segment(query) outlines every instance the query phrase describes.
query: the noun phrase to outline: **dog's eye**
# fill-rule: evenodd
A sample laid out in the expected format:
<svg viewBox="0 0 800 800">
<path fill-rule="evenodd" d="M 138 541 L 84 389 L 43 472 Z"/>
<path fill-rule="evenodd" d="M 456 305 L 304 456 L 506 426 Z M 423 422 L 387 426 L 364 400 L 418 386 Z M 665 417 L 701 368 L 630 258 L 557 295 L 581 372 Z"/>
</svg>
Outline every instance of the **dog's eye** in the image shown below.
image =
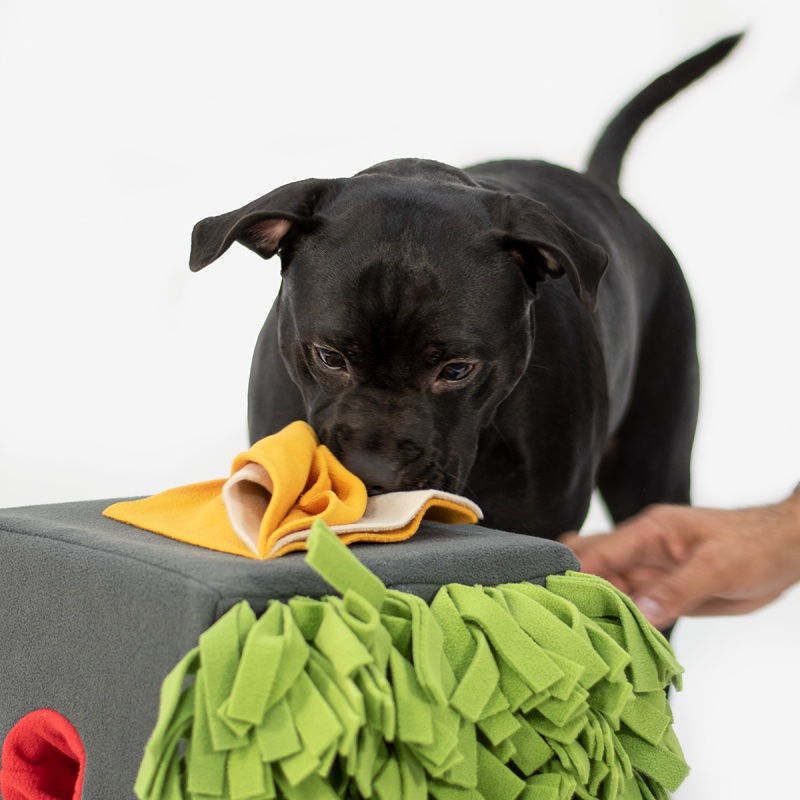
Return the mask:
<svg viewBox="0 0 800 800">
<path fill-rule="evenodd" d="M 329 348 L 321 347 L 317 347 L 317 353 L 319 358 L 326 367 L 331 370 L 337 371 L 346 369 L 347 363 L 345 358 L 338 352 Z"/>
<path fill-rule="evenodd" d="M 466 378 L 474 370 L 474 364 L 467 362 L 452 362 L 445 365 L 439 373 L 439 378 L 448 382 L 457 382 Z"/>
</svg>

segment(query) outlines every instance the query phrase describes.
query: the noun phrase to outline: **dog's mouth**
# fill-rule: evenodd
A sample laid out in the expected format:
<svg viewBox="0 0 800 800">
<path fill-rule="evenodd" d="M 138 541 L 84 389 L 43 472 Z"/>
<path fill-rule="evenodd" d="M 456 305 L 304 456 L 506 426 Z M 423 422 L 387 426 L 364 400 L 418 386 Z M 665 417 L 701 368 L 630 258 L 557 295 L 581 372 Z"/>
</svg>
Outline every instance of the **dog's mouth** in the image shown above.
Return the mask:
<svg viewBox="0 0 800 800">
<path fill-rule="evenodd" d="M 454 479 L 435 462 L 429 462 L 424 465 L 399 466 L 377 456 L 356 453 L 351 455 L 345 454 L 342 460 L 345 466 L 364 482 L 369 497 L 394 492 L 432 489 L 446 491 L 453 491 Z"/>
<path fill-rule="evenodd" d="M 451 491 L 453 487 L 450 485 L 455 482 L 452 477 L 441 467 L 437 464 L 433 463 L 428 463 L 422 472 L 412 477 L 408 481 L 408 490 L 414 490 L 433 489 L 445 491 Z"/>
<path fill-rule="evenodd" d="M 394 492 L 431 489 L 452 492 L 456 489 L 456 478 L 442 467 L 437 459 L 417 445 L 411 446 L 407 443 L 391 448 L 391 452 L 387 453 L 386 448 L 379 450 L 340 445 L 335 439 L 330 448 L 347 469 L 364 482 L 369 497 Z"/>
</svg>

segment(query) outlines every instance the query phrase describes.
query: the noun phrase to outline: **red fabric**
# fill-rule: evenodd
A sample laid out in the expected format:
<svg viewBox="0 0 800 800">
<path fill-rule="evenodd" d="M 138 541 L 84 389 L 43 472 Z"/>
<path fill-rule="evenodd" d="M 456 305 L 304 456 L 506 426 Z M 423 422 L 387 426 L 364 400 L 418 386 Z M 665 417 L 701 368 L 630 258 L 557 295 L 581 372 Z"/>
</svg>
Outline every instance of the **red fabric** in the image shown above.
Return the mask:
<svg viewBox="0 0 800 800">
<path fill-rule="evenodd" d="M 50 709 L 39 709 L 23 717 L 11 730 L 3 743 L 0 776 L 0 790 L 3 800 L 81 800 L 85 762 L 85 751 L 79 735 L 73 726 L 65 717 Z"/>
</svg>

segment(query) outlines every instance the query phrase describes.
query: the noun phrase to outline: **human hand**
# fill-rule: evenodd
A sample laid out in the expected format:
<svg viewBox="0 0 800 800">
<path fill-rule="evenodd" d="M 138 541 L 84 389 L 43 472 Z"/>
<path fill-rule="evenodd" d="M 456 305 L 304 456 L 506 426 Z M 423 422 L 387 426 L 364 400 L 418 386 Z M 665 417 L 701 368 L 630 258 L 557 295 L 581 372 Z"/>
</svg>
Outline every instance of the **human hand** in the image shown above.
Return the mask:
<svg viewBox="0 0 800 800">
<path fill-rule="evenodd" d="M 775 505 L 728 511 L 664 505 L 651 506 L 610 533 L 583 537 L 571 532 L 561 537 L 581 561 L 583 571 L 599 575 L 630 595 L 648 620 L 657 628 L 666 628 L 680 616 L 730 615 L 747 613 L 767 604 L 800 579 L 800 491 L 800 486 L 790 498 Z"/>
</svg>

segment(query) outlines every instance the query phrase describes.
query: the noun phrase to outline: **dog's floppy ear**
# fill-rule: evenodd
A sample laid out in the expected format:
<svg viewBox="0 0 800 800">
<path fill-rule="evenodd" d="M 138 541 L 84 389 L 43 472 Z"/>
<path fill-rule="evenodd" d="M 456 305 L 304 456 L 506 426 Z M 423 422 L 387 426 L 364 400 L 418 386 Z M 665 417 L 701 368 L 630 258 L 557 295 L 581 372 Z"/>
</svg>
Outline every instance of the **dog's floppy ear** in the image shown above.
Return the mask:
<svg viewBox="0 0 800 800">
<path fill-rule="evenodd" d="M 548 277 L 559 278 L 566 274 L 575 293 L 582 304 L 591 311 L 595 311 L 599 284 L 608 264 L 608 256 L 605 250 L 580 236 L 548 209 L 544 204 L 521 195 L 514 194 L 496 198 L 493 212 L 503 234 L 503 245 L 521 265 L 525 279 L 534 292 L 538 283 Z"/>
<path fill-rule="evenodd" d="M 191 271 L 198 271 L 217 260 L 236 240 L 266 259 L 272 257 L 279 249 L 284 238 L 294 226 L 307 226 L 312 220 L 318 207 L 335 192 L 335 181 L 322 179 L 307 179 L 282 186 L 237 210 L 218 216 L 203 219 L 195 225 L 192 234 L 190 265 Z"/>
</svg>

